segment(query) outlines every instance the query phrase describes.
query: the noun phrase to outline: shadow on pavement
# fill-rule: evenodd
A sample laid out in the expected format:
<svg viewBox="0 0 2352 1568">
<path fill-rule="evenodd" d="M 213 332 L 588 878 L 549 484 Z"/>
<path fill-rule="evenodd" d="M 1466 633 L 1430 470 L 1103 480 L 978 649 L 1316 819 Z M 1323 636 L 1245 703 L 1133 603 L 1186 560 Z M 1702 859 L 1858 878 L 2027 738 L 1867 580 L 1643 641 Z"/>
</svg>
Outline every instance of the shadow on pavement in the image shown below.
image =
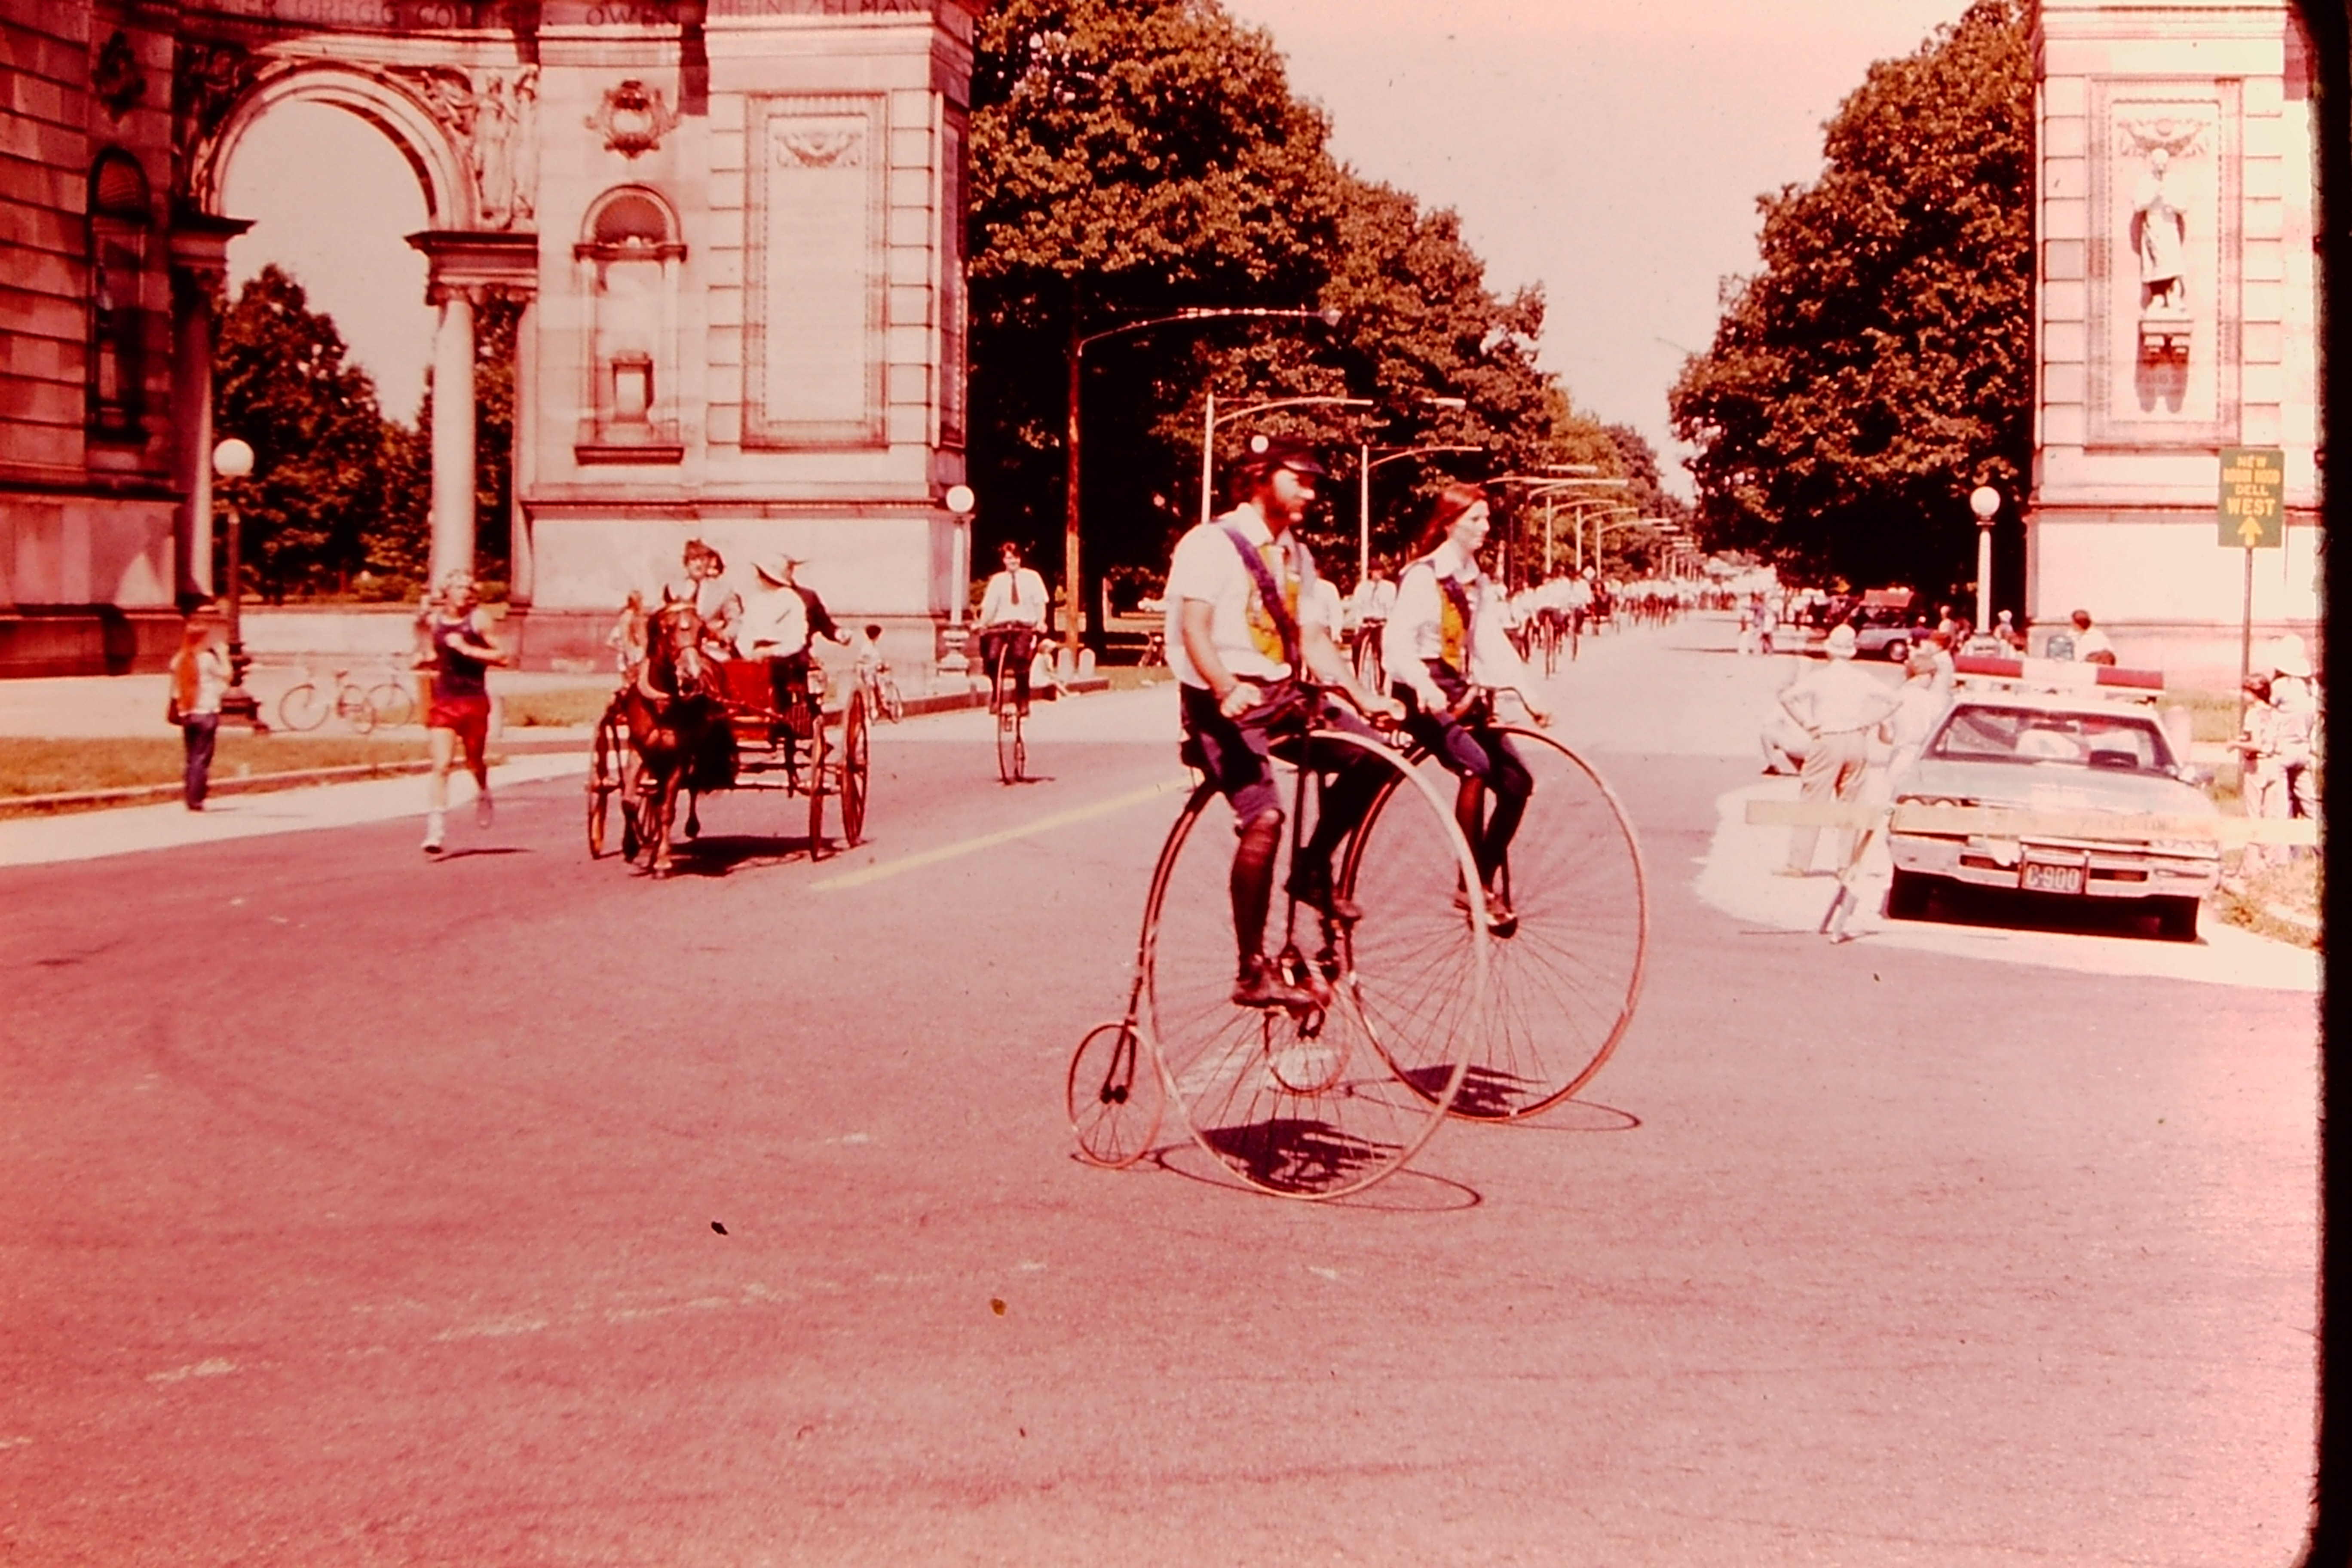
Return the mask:
<svg viewBox="0 0 2352 1568">
<path fill-rule="evenodd" d="M 2172 945 L 2158 929 L 2158 918 L 2132 900 L 2105 900 L 1960 886 L 1935 888 L 1924 914 L 1916 920 L 1888 916 L 1889 926 L 1940 924 L 1977 928 L 2122 937 Z"/>
<path fill-rule="evenodd" d="M 1477 1190 L 1451 1179 L 1407 1167 L 1362 1193 L 1328 1201 L 1327 1206 L 1381 1212 L 1420 1213 L 1456 1212 L 1480 1206 L 1485 1199 Z M 1259 1191 L 1236 1179 L 1223 1163 L 1205 1153 L 1198 1144 L 1188 1140 L 1152 1150 L 1133 1166 L 1139 1170 L 1148 1165 L 1190 1181 L 1232 1192 L 1252 1194 Z M 1312 1188 L 1301 1188 L 1299 1195 L 1307 1195 Z"/>
</svg>

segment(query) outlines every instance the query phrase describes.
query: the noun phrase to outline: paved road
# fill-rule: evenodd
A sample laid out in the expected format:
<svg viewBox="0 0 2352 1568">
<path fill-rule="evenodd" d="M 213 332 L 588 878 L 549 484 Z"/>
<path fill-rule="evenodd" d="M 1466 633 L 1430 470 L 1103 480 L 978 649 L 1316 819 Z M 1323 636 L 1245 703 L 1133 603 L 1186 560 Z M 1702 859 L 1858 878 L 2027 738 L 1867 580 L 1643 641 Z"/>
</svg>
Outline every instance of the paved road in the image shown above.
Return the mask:
<svg viewBox="0 0 2352 1568">
<path fill-rule="evenodd" d="M 1122 1001 L 1134 919 L 1174 777 L 1164 690 L 1076 705 L 1038 723 L 1039 784 L 1002 788 L 977 724 L 958 715 L 881 736 L 871 847 L 813 868 L 785 802 L 737 795 L 709 809 L 707 872 L 657 883 L 583 855 L 576 779 L 520 784 L 438 864 L 418 855 L 413 817 L 0 870 L 7 1011 L 0 1079 L 0 1563 L 1155 1563 L 1265 1561 L 1643 1564 L 2286 1563 L 2303 1523 L 2312 1388 L 2314 997 L 2291 986 L 2095 973 L 2065 958 L 1863 942 L 1842 949 L 1701 897 L 1727 795 L 1753 783 L 1752 715 L 1782 671 L 1703 650 L 1730 630 L 1700 624 L 1591 643 L 1561 700 L 1639 819 L 1656 889 L 1654 971 L 1640 1019 L 1584 1101 L 1528 1129 L 1448 1128 L 1412 1171 L 1351 1205 L 1295 1206 L 1224 1189 L 1180 1148 L 1162 1167 L 1104 1174 L 1071 1160 L 1058 1100 L 1067 1047 Z"/>
</svg>

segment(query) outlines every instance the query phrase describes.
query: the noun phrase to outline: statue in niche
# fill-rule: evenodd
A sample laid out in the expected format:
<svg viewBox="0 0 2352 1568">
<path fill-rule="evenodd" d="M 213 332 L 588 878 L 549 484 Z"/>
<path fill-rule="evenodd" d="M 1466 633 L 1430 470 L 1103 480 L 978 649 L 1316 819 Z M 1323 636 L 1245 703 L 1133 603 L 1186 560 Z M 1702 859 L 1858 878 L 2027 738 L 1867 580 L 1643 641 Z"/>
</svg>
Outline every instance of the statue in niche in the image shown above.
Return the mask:
<svg viewBox="0 0 2352 1568">
<path fill-rule="evenodd" d="M 2184 257 L 2187 221 L 2171 201 L 2164 183 L 2170 154 L 2160 145 L 2148 153 L 2148 172 L 2137 195 L 2129 235 L 2140 265 L 2142 315 L 2188 315 Z"/>
</svg>

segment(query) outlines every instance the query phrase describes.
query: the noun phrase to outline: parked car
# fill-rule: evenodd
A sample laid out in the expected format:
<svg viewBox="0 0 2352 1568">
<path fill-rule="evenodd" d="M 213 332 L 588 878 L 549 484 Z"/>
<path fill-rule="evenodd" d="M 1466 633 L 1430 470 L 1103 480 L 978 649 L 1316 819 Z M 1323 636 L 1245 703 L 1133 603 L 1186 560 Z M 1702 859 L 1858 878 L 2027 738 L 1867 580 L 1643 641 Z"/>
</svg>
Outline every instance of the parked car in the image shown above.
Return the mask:
<svg viewBox="0 0 2352 1568">
<path fill-rule="evenodd" d="M 2220 815 L 2191 768 L 2176 756 L 2158 718 L 2147 703 L 2091 696 L 1964 688 L 1898 789 L 1896 804 L 1977 806 L 2048 813 L 2193 817 Z M 2174 941 L 2194 941 L 2201 900 L 2220 881 L 2220 845 L 2207 839 L 2022 837 L 1891 831 L 1889 840 L 1895 868 L 1887 911 L 1897 918 L 1917 918 L 1939 886 L 1956 884 L 2090 899 L 2138 900 L 2156 919 L 2160 934 Z"/>
</svg>

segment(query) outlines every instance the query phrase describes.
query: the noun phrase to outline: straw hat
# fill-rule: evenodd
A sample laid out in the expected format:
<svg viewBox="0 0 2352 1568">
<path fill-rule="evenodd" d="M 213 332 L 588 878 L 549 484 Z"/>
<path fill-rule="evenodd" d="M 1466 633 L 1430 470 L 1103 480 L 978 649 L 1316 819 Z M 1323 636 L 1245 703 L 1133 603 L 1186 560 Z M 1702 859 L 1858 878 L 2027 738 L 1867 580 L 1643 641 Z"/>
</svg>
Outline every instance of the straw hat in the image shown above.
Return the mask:
<svg viewBox="0 0 2352 1568">
<path fill-rule="evenodd" d="M 1841 623 L 1830 632 L 1824 650 L 1832 658 L 1851 658 L 1856 656 L 1857 639 L 1853 627 L 1849 624 Z"/>
</svg>

